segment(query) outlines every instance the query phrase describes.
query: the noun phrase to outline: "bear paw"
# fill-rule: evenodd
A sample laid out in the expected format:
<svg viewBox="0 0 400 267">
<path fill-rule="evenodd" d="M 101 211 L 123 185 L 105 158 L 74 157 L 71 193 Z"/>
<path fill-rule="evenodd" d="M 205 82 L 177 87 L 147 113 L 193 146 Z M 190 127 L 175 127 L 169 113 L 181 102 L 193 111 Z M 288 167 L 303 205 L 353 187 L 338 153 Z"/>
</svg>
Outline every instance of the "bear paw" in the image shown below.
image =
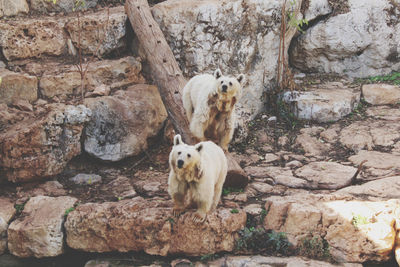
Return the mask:
<svg viewBox="0 0 400 267">
<path fill-rule="evenodd" d="M 183 209 L 178 209 L 174 208 L 172 212 L 174 217 L 178 218 L 184 211 Z"/>
<path fill-rule="evenodd" d="M 192 221 L 197 224 L 204 223 L 207 217 L 207 215 L 206 214 L 202 214 L 202 213 L 197 212 L 195 213 L 194 213 L 192 217 Z"/>
</svg>

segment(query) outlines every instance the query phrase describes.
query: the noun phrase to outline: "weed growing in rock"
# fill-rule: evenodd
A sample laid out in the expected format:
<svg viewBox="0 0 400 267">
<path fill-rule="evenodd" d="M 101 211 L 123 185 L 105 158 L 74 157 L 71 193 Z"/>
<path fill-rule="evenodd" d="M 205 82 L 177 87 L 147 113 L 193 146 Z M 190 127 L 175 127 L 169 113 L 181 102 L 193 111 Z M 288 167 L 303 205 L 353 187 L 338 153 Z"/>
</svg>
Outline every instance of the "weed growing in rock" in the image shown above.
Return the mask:
<svg viewBox="0 0 400 267">
<path fill-rule="evenodd" d="M 332 261 L 332 258 L 330 254 L 328 242 L 323 238 L 319 236 L 312 236 L 312 238 L 310 233 L 310 236 L 308 236 L 301 240 L 299 245 L 298 246 L 297 251 L 298 249 L 298 254 L 311 258 L 321 260 L 325 260 Z"/>
<path fill-rule="evenodd" d="M 359 226 L 364 225 L 369 223 L 369 221 L 367 217 L 363 216 L 360 214 L 353 214 L 352 223 L 356 229 L 359 229 Z"/>
<path fill-rule="evenodd" d="M 15 204 L 14 207 L 16 211 L 17 214 L 21 214 L 24 209 L 24 207 L 26 203 L 21 203 L 23 204 Z"/>
<path fill-rule="evenodd" d="M 241 193 L 243 192 L 243 188 L 239 188 L 225 187 L 227 188 L 223 188 L 222 195 L 225 196 L 229 195 L 231 193 L 236 192 Z"/>
<path fill-rule="evenodd" d="M 375 76 L 368 78 L 369 81 L 374 82 L 388 82 L 396 85 L 400 85 L 400 72 L 393 72 L 387 75 L 381 75 Z"/>
<path fill-rule="evenodd" d="M 231 209 L 230 213 L 231 212 L 232 214 L 236 214 L 240 212 L 239 211 L 238 209 Z"/>
<path fill-rule="evenodd" d="M 71 207 L 65 210 L 65 216 L 69 216 L 67 215 L 74 210 L 75 210 L 75 207 Z"/>
<path fill-rule="evenodd" d="M 219 258 L 219 255 L 217 254 L 204 254 L 206 255 L 203 255 L 200 257 L 200 261 L 205 262 L 206 262 Z"/>
</svg>

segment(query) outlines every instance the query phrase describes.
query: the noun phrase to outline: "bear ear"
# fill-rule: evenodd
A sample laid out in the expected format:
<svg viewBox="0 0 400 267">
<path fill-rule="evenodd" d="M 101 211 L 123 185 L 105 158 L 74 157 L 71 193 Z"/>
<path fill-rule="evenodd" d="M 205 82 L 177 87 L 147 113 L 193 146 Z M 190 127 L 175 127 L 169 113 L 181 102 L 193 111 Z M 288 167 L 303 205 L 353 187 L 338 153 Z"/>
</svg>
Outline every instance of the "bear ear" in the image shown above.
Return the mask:
<svg viewBox="0 0 400 267">
<path fill-rule="evenodd" d="M 177 134 L 176 136 L 175 134 L 173 145 L 174 143 L 174 146 L 178 145 L 183 143 L 181 136 L 182 135 Z"/>
<path fill-rule="evenodd" d="M 241 74 L 236 77 L 236 78 L 239 83 L 243 86 L 243 85 L 245 82 L 245 75 L 243 74 Z"/>
<path fill-rule="evenodd" d="M 199 152 L 202 150 L 203 146 L 202 144 L 197 144 L 195 147 L 195 149 Z"/>
<path fill-rule="evenodd" d="M 222 76 L 222 73 L 220 69 L 217 69 L 216 71 L 215 69 L 214 76 L 217 80 L 218 79 Z"/>
</svg>

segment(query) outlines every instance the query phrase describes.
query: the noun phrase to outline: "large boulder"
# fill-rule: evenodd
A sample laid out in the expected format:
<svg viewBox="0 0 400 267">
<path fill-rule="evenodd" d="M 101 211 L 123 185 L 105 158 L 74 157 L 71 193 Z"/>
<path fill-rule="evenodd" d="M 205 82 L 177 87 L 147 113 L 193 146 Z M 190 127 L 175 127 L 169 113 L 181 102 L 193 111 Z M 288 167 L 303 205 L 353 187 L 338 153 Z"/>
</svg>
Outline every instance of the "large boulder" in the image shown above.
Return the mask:
<svg viewBox="0 0 400 267">
<path fill-rule="evenodd" d="M 29 12 L 29 8 L 28 4 L 26 0 L 0 0 L 0 18 L 4 16 L 12 16 L 17 15 L 21 13 L 27 13 Z"/>
<path fill-rule="evenodd" d="M 154 136 L 160 131 L 167 116 L 166 110 L 156 87 L 148 85 L 142 84 L 131 86 L 126 91 L 119 90 L 112 96 L 85 99 L 85 103 L 92 111 L 92 118 L 85 130 L 84 149 L 90 154 L 100 159 L 110 161 L 117 161 L 129 156 L 136 155 L 147 149 L 148 145 L 147 139 Z"/>
<path fill-rule="evenodd" d="M 362 86 L 362 91 L 365 101 L 373 105 L 377 105 L 396 104 L 400 102 L 400 86 L 396 86 L 387 84 L 367 84 Z"/>
<path fill-rule="evenodd" d="M 98 1 L 99 0 L 86 0 L 84 1 L 84 5 L 80 5 L 78 1 L 64 0 L 51 1 L 47 0 L 31 0 L 30 5 L 32 10 L 35 11 L 43 13 L 56 12 L 68 12 L 66 13 L 72 12 L 76 10 L 84 10 L 86 9 L 95 7 Z"/>
<path fill-rule="evenodd" d="M 14 216 L 16 211 L 14 207 L 14 203 L 10 200 L 5 198 L 0 198 L 0 255 L 4 253 L 7 248 L 7 233 L 8 225 L 10 221 Z"/>
<path fill-rule="evenodd" d="M 82 105 L 76 106 L 59 104 L 57 105 L 53 104 L 48 106 L 46 111 L 26 119 L 13 125 L 5 130 L 0 135 L 0 165 L 2 168 L 2 177 L 14 182 L 24 182 L 51 176 L 62 172 L 67 163 L 74 157 L 81 153 L 81 145 L 80 141 L 84 123 L 88 121 L 91 113 L 89 109 Z"/>
<path fill-rule="evenodd" d="M 399 48 L 400 36 L 400 10 L 396 1 L 385 0 L 381 1 L 367 0 L 348 0 L 340 4 L 339 11 L 334 14 L 327 19 L 319 21 L 311 27 L 293 43 L 290 53 L 291 64 L 302 71 L 311 72 L 319 72 L 345 74 L 358 77 L 365 77 L 390 73 L 392 71 L 397 71 L 400 66 Z"/>
<path fill-rule="evenodd" d="M 156 5 L 152 9 L 153 16 L 160 26 L 185 76 L 190 77 L 200 73 L 212 73 L 217 67 L 221 68 L 223 74 L 235 75 L 241 73 L 247 74 L 248 85 L 244 87 L 242 97 L 238 105 L 239 123 L 254 117 L 264 106 L 262 99 L 265 89 L 271 89 L 276 79 L 276 71 L 277 67 L 281 11 L 283 2 L 279 0 L 264 1 L 252 0 L 211 0 L 207 1 L 175 0 L 169 0 Z M 295 16 L 299 15 L 299 11 L 302 1 L 296 1 L 294 6 L 287 5 L 287 9 L 293 10 Z M 288 47 L 295 30 L 290 27 L 285 36 L 285 47 Z"/>
<path fill-rule="evenodd" d="M 8 247 L 11 254 L 20 257 L 37 257 L 37 258 L 58 256 L 64 252 L 64 237 L 63 226 L 65 214 L 72 208 L 78 199 L 66 196 L 58 197 L 37 196 L 32 198 L 25 204 L 22 216 L 11 223 L 8 229 Z"/>
<path fill-rule="evenodd" d="M 399 204 L 399 200 L 375 201 L 354 200 L 347 196 L 324 195 L 317 195 L 306 193 L 301 193 L 293 196 L 275 196 L 267 198 L 265 208 L 268 212 L 264 222 L 265 229 L 286 233 L 288 238 L 295 246 L 300 248 L 310 242 L 316 242 L 320 239 L 321 245 L 326 242 L 325 246 L 331 257 L 338 262 L 386 261 L 391 258 L 395 242 L 395 223 L 396 217 L 395 212 Z"/>
<path fill-rule="evenodd" d="M 229 209 L 220 209 L 208 215 L 206 222 L 199 226 L 184 216 L 178 219 L 172 219 L 172 203 L 163 201 L 148 201 L 138 197 L 133 199 L 116 202 L 106 202 L 101 204 L 89 203 L 80 206 L 68 215 L 65 225 L 68 246 L 75 249 L 92 252 L 100 252 L 117 251 L 122 252 L 143 250 L 147 253 L 153 255 L 182 254 L 196 256 L 215 253 L 223 251 L 233 251 L 235 244 L 235 240 L 238 236 L 237 231 L 244 227 L 246 222 L 246 214 L 243 210 L 238 213 L 231 213 Z"/>
<path fill-rule="evenodd" d="M 85 14 L 79 18 L 79 24 L 77 17 L 72 18 L 66 23 L 65 27 L 68 32 L 75 47 L 80 47 L 85 54 L 95 54 L 102 55 L 113 51 L 126 45 L 126 40 L 125 39 L 127 15 L 125 13 L 124 6 L 106 9 L 93 13 Z"/>
<path fill-rule="evenodd" d="M 38 81 L 37 77 L 26 74 L 25 73 L 13 72 L 3 68 L 0 68 L 0 79 L 1 77 L 0 86 L 0 103 L 4 103 L 9 104 L 17 100 L 21 100 L 34 101 L 38 98 Z"/>
</svg>

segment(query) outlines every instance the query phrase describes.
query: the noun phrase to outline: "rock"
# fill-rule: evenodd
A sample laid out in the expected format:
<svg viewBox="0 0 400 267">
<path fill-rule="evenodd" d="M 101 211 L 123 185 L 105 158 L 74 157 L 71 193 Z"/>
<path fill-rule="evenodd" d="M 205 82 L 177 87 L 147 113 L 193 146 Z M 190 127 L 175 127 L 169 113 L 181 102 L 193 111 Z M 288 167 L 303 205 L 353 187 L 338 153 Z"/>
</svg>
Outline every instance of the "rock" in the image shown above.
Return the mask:
<svg viewBox="0 0 400 267">
<path fill-rule="evenodd" d="M 294 168 L 298 168 L 303 166 L 303 165 L 300 161 L 296 160 L 292 160 L 294 161 L 291 161 L 285 164 L 285 167 L 288 167 L 293 169 Z"/>
<path fill-rule="evenodd" d="M 247 213 L 253 216 L 257 216 L 257 215 L 261 214 L 262 210 L 263 210 L 260 204 L 254 203 L 255 204 L 250 204 L 244 207 L 243 210 Z"/>
<path fill-rule="evenodd" d="M 168 183 L 167 185 L 168 177 L 168 172 L 151 171 L 145 170 L 147 171 L 140 171 L 136 172 L 134 176 L 139 180 L 134 182 L 134 186 L 137 191 L 141 194 L 146 196 L 167 195 Z"/>
<path fill-rule="evenodd" d="M 399 188 L 400 190 L 400 176 L 396 176 L 392 177 L 384 178 L 372 181 L 359 185 L 355 185 L 344 188 L 336 192 L 338 194 L 347 194 L 358 197 L 364 197 L 368 196 L 371 200 L 375 198 L 384 199 L 399 199 L 400 197 Z"/>
<path fill-rule="evenodd" d="M 303 72 L 335 73 L 348 75 L 354 77 L 366 77 L 378 75 L 387 74 L 393 71 L 398 71 L 400 64 L 397 46 L 399 42 L 398 38 L 400 29 L 396 25 L 400 22 L 399 18 L 400 12 L 395 3 L 388 1 L 375 2 L 371 1 L 349 0 L 342 5 L 346 10 L 317 23 L 311 27 L 292 44 L 293 49 L 290 50 L 290 62 L 298 69 Z"/>
<path fill-rule="evenodd" d="M 120 176 L 110 182 L 105 186 L 105 190 L 113 192 L 114 196 L 119 200 L 130 198 L 137 196 L 137 194 L 130 182 L 130 181 L 127 177 L 123 176 Z"/>
<path fill-rule="evenodd" d="M 399 200 L 381 201 L 359 201 L 337 196 L 312 194 L 306 193 L 282 197 L 274 196 L 268 198 L 265 207 L 268 212 L 264 222 L 265 230 L 273 230 L 277 232 L 285 232 L 290 242 L 297 247 L 307 240 L 311 240 L 312 236 L 318 237 L 329 245 L 329 253 L 335 261 L 342 262 L 386 261 L 391 258 L 394 245 L 395 235 L 394 223 L 395 219 L 394 211 L 399 204 Z"/>
<path fill-rule="evenodd" d="M 85 91 L 91 91 L 95 90 L 99 91 L 103 86 L 107 87 L 103 90 L 108 90 L 138 83 L 144 83 L 144 77 L 140 74 L 141 68 L 141 63 L 133 57 L 130 56 L 114 60 L 103 60 L 91 62 L 88 67 L 85 77 Z M 66 99 L 70 95 L 81 95 L 81 77 L 75 65 L 64 65 L 53 62 L 49 62 L 46 67 L 51 67 L 44 69 L 42 65 L 31 64 L 26 68 L 33 73 L 43 73 L 41 77 L 39 85 L 42 95 L 49 98 L 56 96 L 62 99 Z M 95 91 L 91 94 L 96 97 Z"/>
<path fill-rule="evenodd" d="M 328 154 L 331 150 L 331 145 L 322 141 L 322 140 L 310 135 L 309 134 L 305 132 L 297 136 L 295 144 L 300 147 L 304 151 L 306 156 L 311 156 L 315 157 L 322 158 L 328 155 Z"/>
<path fill-rule="evenodd" d="M 13 104 L 14 107 L 23 111 L 28 111 L 32 112 L 33 110 L 33 106 L 26 100 L 18 99 L 20 100 L 15 101 Z"/>
<path fill-rule="evenodd" d="M 387 106 L 373 106 L 375 107 L 371 107 L 366 110 L 366 114 L 369 116 L 371 116 L 377 119 L 380 119 L 392 121 L 400 121 L 400 109 L 396 108 L 391 108 Z"/>
<path fill-rule="evenodd" d="M 263 162 L 266 163 L 270 163 L 276 161 L 280 159 L 280 157 L 272 153 L 268 153 L 266 154 L 265 154 Z"/>
<path fill-rule="evenodd" d="M 392 176 L 400 174 L 400 164 L 399 166 L 400 159 L 400 155 L 386 153 L 375 151 L 368 151 L 362 150 L 357 153 L 359 154 L 349 157 L 349 161 L 358 166 L 361 162 L 366 161 L 363 166 L 370 169 L 377 169 L 384 170 L 386 175 L 384 176 Z M 383 176 L 379 172 L 377 176 Z"/>
<path fill-rule="evenodd" d="M 148 148 L 147 138 L 155 136 L 160 131 L 167 116 L 166 111 L 156 86 L 142 85 L 130 86 L 126 91 L 118 91 L 112 96 L 85 99 L 85 102 L 93 113 L 92 118 L 85 130 L 86 136 L 84 143 L 85 151 L 91 155 L 103 160 L 112 161 L 117 161 L 129 156 L 137 155 Z"/>
<path fill-rule="evenodd" d="M 54 197 L 63 196 L 67 195 L 67 192 L 63 187 L 58 181 L 48 181 L 46 182 L 38 185 L 37 183 L 33 184 L 22 185 L 22 186 L 16 188 L 17 190 L 17 194 L 16 194 L 19 200 L 26 200 L 32 197 L 37 196 L 42 196 L 40 195 Z"/>
<path fill-rule="evenodd" d="M 362 149 L 366 149 L 371 150 L 376 146 L 391 147 L 400 136 L 400 122 L 372 120 L 365 120 L 356 122 L 342 129 L 340 136 L 340 141 L 344 146 L 353 150 L 356 152 Z"/>
<path fill-rule="evenodd" d="M 345 166 L 335 162 L 312 162 L 294 171 L 294 174 L 298 177 L 303 179 L 307 181 L 308 183 L 307 187 L 311 189 L 329 189 L 334 190 L 345 187 L 351 183 L 353 177 L 357 170 L 357 169 L 349 166 Z"/>
<path fill-rule="evenodd" d="M 4 16 L 13 16 L 18 15 L 21 13 L 28 13 L 29 11 L 29 7 L 26 1 L 27 0 L 0 0 L 0 18 Z"/>
<path fill-rule="evenodd" d="M 39 58 L 44 55 L 54 56 L 58 56 L 66 52 L 66 39 L 63 27 L 64 25 L 64 20 L 59 18 L 46 17 L 44 18 L 24 18 L 4 21 L 0 21 L 0 46 L 6 59 L 8 60 L 32 58 Z"/>
<path fill-rule="evenodd" d="M 251 184 L 250 182 L 250 187 L 253 188 L 260 193 L 265 194 L 272 193 L 274 191 L 274 187 L 271 185 L 267 183 L 257 182 L 252 182 Z"/>
<path fill-rule="evenodd" d="M 13 72 L 6 69 L 0 69 L 0 75 L 1 79 L 0 88 L 0 103 L 4 103 L 9 104 L 18 100 L 35 101 L 38 97 L 38 87 L 37 85 L 38 81 L 36 77 L 32 76 L 22 73 Z"/>
<path fill-rule="evenodd" d="M 310 0 L 308 4 L 308 8 L 306 9 L 304 14 L 304 18 L 309 21 L 313 20 L 321 16 L 324 16 L 329 14 L 332 12 L 332 8 L 329 4 L 329 0 Z"/>
<path fill-rule="evenodd" d="M 23 212 L 23 216 L 17 219 L 11 223 L 8 229 L 8 245 L 10 253 L 19 257 L 35 257 L 39 258 L 56 256 L 64 253 L 63 224 L 66 210 L 72 208 L 78 199 L 66 196 L 56 198 L 44 196 L 38 196 L 30 199 L 25 205 Z"/>
<path fill-rule="evenodd" d="M 247 173 L 252 177 L 259 177 L 263 178 L 267 177 L 271 177 L 274 182 L 274 184 L 278 184 L 293 188 L 307 188 L 307 183 L 305 180 L 295 177 L 290 169 L 284 169 L 280 167 L 261 167 L 255 166 L 257 167 L 249 167 L 244 169 L 246 173 Z M 265 186 L 262 187 L 257 186 L 258 190 L 266 190 L 269 188 Z"/>
<path fill-rule="evenodd" d="M 320 137 L 325 141 L 331 143 L 335 143 L 337 140 L 339 135 L 340 129 L 339 125 L 334 125 L 330 126 L 329 128 L 320 133 Z"/>
<path fill-rule="evenodd" d="M 102 181 L 102 177 L 100 175 L 92 174 L 87 174 L 81 173 L 69 179 L 71 181 L 76 184 L 85 185 L 90 185 L 94 183 L 97 183 Z"/>
<path fill-rule="evenodd" d="M 366 102 L 373 105 L 379 105 L 396 104 L 400 102 L 400 87 L 398 86 L 391 85 L 387 84 L 366 84 L 362 86 L 362 93 Z"/>
<path fill-rule="evenodd" d="M 206 222 L 200 226 L 195 224 L 191 220 L 177 219 L 172 219 L 172 203 L 165 204 L 165 200 L 155 201 L 148 201 L 138 197 L 133 199 L 116 202 L 106 202 L 101 204 L 91 203 L 80 205 L 68 215 L 65 225 L 68 245 L 72 248 L 85 251 L 96 252 L 117 251 L 122 252 L 143 250 L 147 253 L 152 255 L 183 254 L 193 256 L 212 254 L 222 251 L 233 251 L 235 240 L 238 236 L 236 232 L 245 226 L 246 220 L 246 215 L 244 211 L 234 214 L 228 209 L 220 209 L 208 215 Z"/>
<path fill-rule="evenodd" d="M 268 267 L 272 266 L 289 267 L 340 267 L 362 267 L 362 264 L 352 263 L 348 263 L 332 264 L 327 262 L 309 259 L 301 257 L 280 257 L 255 255 L 251 256 L 232 256 L 228 255 L 228 256 L 209 262 L 204 265 L 199 265 L 207 267 L 216 266 L 223 266 L 228 267 L 243 266 L 247 267 L 258 266 Z M 197 264 L 194 266 L 198 266 Z"/>
<path fill-rule="evenodd" d="M 51 12 L 64 12 L 69 13 L 78 10 L 84 10 L 95 7 L 98 1 L 99 0 L 85 0 L 84 5 L 82 6 L 80 5 L 76 6 L 76 3 L 72 1 L 68 0 L 59 0 L 55 1 L 41 0 L 31 0 L 31 9 L 34 11 L 47 14 Z"/>
<path fill-rule="evenodd" d="M 206 1 L 175 0 L 163 2 L 154 6 L 152 10 L 153 16 L 160 26 L 185 76 L 190 77 L 200 73 L 212 73 L 218 66 L 224 74 L 236 75 L 240 73 L 247 73 L 248 85 L 244 87 L 242 97 L 238 103 L 237 113 L 242 137 L 245 136 L 245 122 L 255 117 L 260 111 L 264 110 L 264 103 L 261 99 L 265 91 L 272 88 L 273 82 L 276 78 L 280 25 L 280 21 L 282 2 L 277 0 L 269 1 L 245 0 L 224 1 L 214 0 Z M 295 31 L 290 28 L 285 35 L 285 47 L 288 48 Z M 296 1 L 293 8 L 294 16 L 299 18 L 300 1 Z"/>
<path fill-rule="evenodd" d="M 59 104 L 49 105 L 45 114 L 41 114 L 38 118 L 31 118 L 20 122 L 12 126 L 4 132 L 0 134 L 0 154 L 4 156 L 0 158 L 0 165 L 3 169 L 3 173 L 4 177 L 13 182 L 24 182 L 47 177 L 61 173 L 68 162 L 75 156 L 80 154 L 81 150 L 81 146 L 80 139 L 84 124 L 88 121 L 91 113 L 84 105 L 75 106 Z"/>
<path fill-rule="evenodd" d="M 78 23 L 78 18 L 72 18 L 66 23 L 65 27 L 68 32 L 75 47 L 79 47 L 79 31 L 81 36 L 80 46 L 84 54 L 92 54 L 103 55 L 109 53 L 126 45 L 125 40 L 127 16 L 125 13 L 123 5 L 118 7 L 109 8 L 109 13 L 106 9 L 93 13 L 86 14 L 80 17 L 80 26 Z"/>
<path fill-rule="evenodd" d="M 14 203 L 9 200 L 10 199 L 2 198 L 1 196 L 0 201 L 0 255 L 4 253 L 7 248 L 7 231 L 8 225 L 10 221 L 14 216 L 16 211 L 14 207 Z"/>
<path fill-rule="evenodd" d="M 298 91 L 292 91 L 284 93 L 283 100 L 287 103 L 289 103 L 292 111 L 298 119 L 313 120 L 320 122 L 327 122 L 336 121 L 349 114 L 358 104 L 360 100 L 360 92 L 358 92 L 348 88 L 338 88 L 328 85 L 321 85 L 315 89 L 309 89 L 306 91 L 296 92 Z"/>
</svg>

